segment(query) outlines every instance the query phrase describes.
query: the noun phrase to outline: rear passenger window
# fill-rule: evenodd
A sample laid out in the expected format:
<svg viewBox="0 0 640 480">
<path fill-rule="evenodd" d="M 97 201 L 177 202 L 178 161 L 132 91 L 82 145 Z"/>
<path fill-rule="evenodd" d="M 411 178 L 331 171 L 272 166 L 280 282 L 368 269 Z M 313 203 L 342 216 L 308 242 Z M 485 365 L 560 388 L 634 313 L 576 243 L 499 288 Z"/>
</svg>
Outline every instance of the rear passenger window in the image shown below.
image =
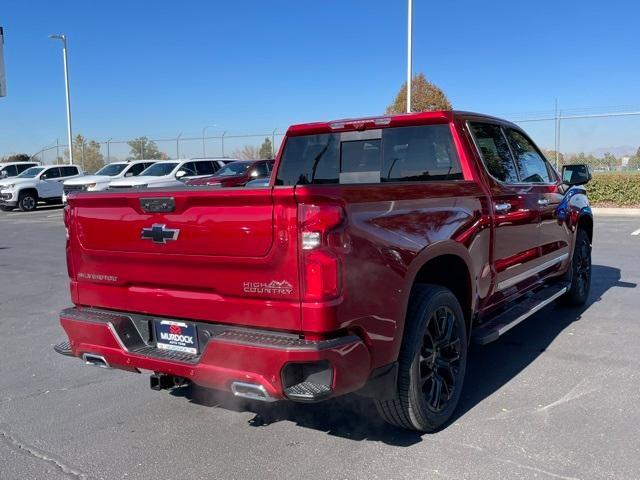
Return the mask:
<svg viewBox="0 0 640 480">
<path fill-rule="evenodd" d="M 1 170 L 0 168 L 0 172 L 5 172 L 6 176 L 8 177 L 12 177 L 17 175 L 18 173 L 18 169 L 17 171 L 16 165 L 10 165 Z"/>
<path fill-rule="evenodd" d="M 65 167 L 60 167 L 61 171 L 61 176 L 64 177 L 78 175 L 78 172 L 77 167 L 71 166 L 67 166 Z"/>
<path fill-rule="evenodd" d="M 535 146 L 525 137 L 518 131 L 511 129 L 506 129 L 506 133 L 515 156 L 516 162 L 520 176 L 521 182 L 534 183 L 551 183 L 549 171 L 545 160 Z"/>
<path fill-rule="evenodd" d="M 502 182 L 509 183 L 518 183 L 518 174 L 506 139 L 500 126 L 491 124 L 475 123 L 470 123 L 470 128 L 475 140 L 486 168 L 493 177 Z"/>
<path fill-rule="evenodd" d="M 17 169 L 17 173 L 19 174 L 31 167 L 37 166 L 37 164 L 29 163 L 28 164 L 24 164 L 16 165 Z"/>
<path fill-rule="evenodd" d="M 455 147 L 448 124 L 433 125 L 410 127 L 392 128 L 383 130 L 382 136 L 384 148 L 383 165 L 381 176 L 383 181 L 423 181 L 446 180 L 459 180 L 463 178 Z"/>
<path fill-rule="evenodd" d="M 200 161 L 195 163 L 196 169 L 198 175 L 213 175 L 216 171 L 213 165 L 213 161 Z"/>
</svg>

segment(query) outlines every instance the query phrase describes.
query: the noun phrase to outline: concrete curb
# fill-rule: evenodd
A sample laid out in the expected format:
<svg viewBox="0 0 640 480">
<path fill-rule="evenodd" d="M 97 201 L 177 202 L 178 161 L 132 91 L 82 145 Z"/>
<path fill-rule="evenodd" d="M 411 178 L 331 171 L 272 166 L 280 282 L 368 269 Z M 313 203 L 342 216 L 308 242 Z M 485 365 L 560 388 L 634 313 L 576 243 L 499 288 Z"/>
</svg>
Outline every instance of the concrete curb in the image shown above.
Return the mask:
<svg viewBox="0 0 640 480">
<path fill-rule="evenodd" d="M 612 216 L 640 216 L 640 208 L 612 208 L 596 207 L 592 207 L 593 215 Z"/>
</svg>

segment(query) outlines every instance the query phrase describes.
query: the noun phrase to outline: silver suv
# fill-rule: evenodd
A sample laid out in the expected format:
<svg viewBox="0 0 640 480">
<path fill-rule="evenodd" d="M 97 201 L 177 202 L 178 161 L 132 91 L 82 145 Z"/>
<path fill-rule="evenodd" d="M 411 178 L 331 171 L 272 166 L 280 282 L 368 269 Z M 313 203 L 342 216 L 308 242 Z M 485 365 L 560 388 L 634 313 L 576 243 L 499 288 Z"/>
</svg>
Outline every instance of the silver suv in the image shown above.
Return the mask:
<svg viewBox="0 0 640 480">
<path fill-rule="evenodd" d="M 31 211 L 37 208 L 38 202 L 53 203 L 61 203 L 63 192 L 63 182 L 68 179 L 82 175 L 82 171 L 77 165 L 67 165 L 59 166 L 38 166 L 29 168 L 17 176 L 0 181 L 0 209 L 7 211 L 17 207 L 23 211 Z"/>
</svg>

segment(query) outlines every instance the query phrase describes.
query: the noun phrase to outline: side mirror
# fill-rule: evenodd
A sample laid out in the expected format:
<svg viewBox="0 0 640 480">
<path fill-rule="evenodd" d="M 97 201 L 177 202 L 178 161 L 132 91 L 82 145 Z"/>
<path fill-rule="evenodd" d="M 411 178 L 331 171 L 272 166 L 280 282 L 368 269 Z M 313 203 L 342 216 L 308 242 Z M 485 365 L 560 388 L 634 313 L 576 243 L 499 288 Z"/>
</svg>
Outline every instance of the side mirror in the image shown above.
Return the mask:
<svg viewBox="0 0 640 480">
<path fill-rule="evenodd" d="M 259 172 L 256 170 L 252 170 L 250 173 L 250 177 L 255 178 L 257 178 L 259 176 Z"/>
<path fill-rule="evenodd" d="M 6 170 L 2 170 L 0 173 L 0 178 L 6 178 L 8 176 L 8 172 Z"/>
<path fill-rule="evenodd" d="M 131 172 L 128 172 L 123 176 L 127 177 L 131 177 L 135 175 Z"/>
<path fill-rule="evenodd" d="M 46 180 L 47 178 L 47 174 L 45 173 L 40 176 L 40 180 Z"/>
<path fill-rule="evenodd" d="M 566 165 L 562 167 L 562 182 L 567 185 L 571 186 L 578 185 L 583 185 L 587 183 L 592 179 L 592 175 L 591 170 L 588 165 L 584 164 L 578 164 L 574 165 Z"/>
<path fill-rule="evenodd" d="M 183 170 L 179 170 L 175 175 L 176 178 L 179 179 L 180 179 L 187 175 L 187 172 Z"/>
</svg>

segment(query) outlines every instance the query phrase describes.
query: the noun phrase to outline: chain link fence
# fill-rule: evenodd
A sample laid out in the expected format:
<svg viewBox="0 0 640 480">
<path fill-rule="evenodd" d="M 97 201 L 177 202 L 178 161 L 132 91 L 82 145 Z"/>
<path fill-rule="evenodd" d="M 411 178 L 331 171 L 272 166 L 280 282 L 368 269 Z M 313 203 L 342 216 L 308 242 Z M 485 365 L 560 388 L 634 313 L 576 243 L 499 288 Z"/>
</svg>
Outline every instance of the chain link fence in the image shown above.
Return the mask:
<svg viewBox="0 0 640 480">
<path fill-rule="evenodd" d="M 640 171 L 640 107 L 627 106 L 574 109 L 559 109 L 524 113 L 498 115 L 512 121 L 526 130 L 552 163 L 558 167 L 570 163 L 588 163 L 595 172 Z M 267 139 L 271 142 L 271 157 L 276 155 L 286 129 L 278 128 L 257 133 L 223 131 L 208 135 L 204 134 L 208 127 L 204 127 L 202 136 L 184 136 L 180 134 L 172 138 L 148 138 L 166 158 L 228 157 L 250 158 L 257 155 L 260 148 Z M 122 139 L 107 137 L 96 141 L 105 163 L 133 158 L 146 158 L 144 143 L 132 144 L 136 139 Z M 44 164 L 68 162 L 67 146 L 56 141 L 37 152 L 33 157 Z M 75 162 L 84 168 L 86 161 L 83 150 L 74 149 Z"/>
<path fill-rule="evenodd" d="M 120 139 L 109 137 L 105 140 L 96 140 L 101 155 L 105 163 L 120 161 L 136 158 L 147 158 L 151 150 L 158 150 L 165 159 L 214 157 L 241 158 L 250 158 L 258 155 L 260 149 L 267 140 L 271 144 L 270 156 L 275 157 L 284 136 L 285 129 L 274 129 L 263 133 L 223 132 L 199 137 L 178 135 L 174 138 L 158 138 L 140 137 L 129 139 Z M 33 154 L 32 158 L 46 165 L 61 163 L 68 163 L 68 145 L 56 141 Z M 74 147 L 74 162 L 84 168 L 91 163 L 89 159 L 91 144 Z M 146 142 L 141 142 L 139 138 L 145 138 Z M 86 138 L 87 143 L 94 139 Z"/>
<path fill-rule="evenodd" d="M 549 160 L 558 167 L 573 163 L 586 163 L 596 172 L 640 172 L 640 108 L 632 106 L 621 107 L 599 107 L 536 112 L 511 116 L 511 120 L 525 129 L 534 140 L 541 147 Z"/>
</svg>

